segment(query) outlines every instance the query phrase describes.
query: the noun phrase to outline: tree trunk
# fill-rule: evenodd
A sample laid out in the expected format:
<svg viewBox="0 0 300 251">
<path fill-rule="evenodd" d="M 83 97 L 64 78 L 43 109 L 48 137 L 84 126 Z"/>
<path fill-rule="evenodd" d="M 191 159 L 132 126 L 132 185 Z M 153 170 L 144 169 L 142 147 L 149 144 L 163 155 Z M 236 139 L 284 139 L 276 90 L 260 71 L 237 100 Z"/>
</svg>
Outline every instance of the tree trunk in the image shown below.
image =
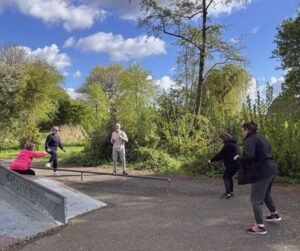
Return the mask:
<svg viewBox="0 0 300 251">
<path fill-rule="evenodd" d="M 202 44 L 200 50 L 199 72 L 198 75 L 198 82 L 196 98 L 195 107 L 195 114 L 197 115 L 201 115 L 201 109 L 203 92 L 204 76 L 205 63 L 206 43 L 206 27 L 207 17 L 206 0 L 202 0 L 203 10 L 202 29 Z"/>
</svg>

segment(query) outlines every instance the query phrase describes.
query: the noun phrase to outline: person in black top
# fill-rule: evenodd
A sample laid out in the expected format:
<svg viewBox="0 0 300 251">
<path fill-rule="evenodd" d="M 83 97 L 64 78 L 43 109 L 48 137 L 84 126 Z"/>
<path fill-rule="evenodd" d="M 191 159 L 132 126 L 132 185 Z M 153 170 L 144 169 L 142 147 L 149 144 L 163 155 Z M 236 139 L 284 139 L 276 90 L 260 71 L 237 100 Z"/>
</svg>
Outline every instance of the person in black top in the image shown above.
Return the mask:
<svg viewBox="0 0 300 251">
<path fill-rule="evenodd" d="M 57 172 L 58 162 L 57 147 L 59 147 L 65 152 L 62 145 L 60 141 L 60 137 L 58 135 L 59 127 L 57 126 L 53 126 L 51 130 L 52 133 L 48 135 L 45 144 L 45 149 L 47 153 L 51 154 L 51 156 L 48 163 L 44 166 L 51 169 L 51 162 L 54 172 L 54 176 L 58 176 L 61 175 Z"/>
<path fill-rule="evenodd" d="M 208 163 L 223 160 L 224 166 L 225 166 L 225 170 L 223 176 L 224 183 L 226 192 L 225 193 L 221 198 L 225 198 L 228 199 L 232 198 L 233 194 L 233 187 L 234 185 L 232 177 L 234 176 L 237 171 L 239 167 L 239 163 L 233 160 L 233 157 L 239 154 L 239 149 L 236 143 L 237 143 L 235 139 L 228 133 L 222 133 L 219 137 L 222 142 L 224 145 L 220 152 L 216 154 L 213 158 L 208 161 Z"/>
<path fill-rule="evenodd" d="M 246 168 L 246 172 L 249 171 L 250 165 L 252 170 L 250 179 L 251 185 L 251 200 L 256 224 L 254 224 L 252 228 L 247 229 L 247 232 L 251 234 L 266 234 L 267 232 L 264 225 L 263 210 L 263 201 L 270 211 L 271 214 L 264 219 L 267 221 L 280 221 L 281 217 L 277 214 L 276 208 L 271 196 L 271 188 L 274 180 L 279 171 L 276 163 L 272 156 L 270 144 L 265 137 L 257 132 L 257 125 L 254 121 L 243 123 L 241 130 L 244 140 L 244 148 L 242 157 L 238 155 L 234 157 L 235 160 L 239 160 Z"/>
</svg>

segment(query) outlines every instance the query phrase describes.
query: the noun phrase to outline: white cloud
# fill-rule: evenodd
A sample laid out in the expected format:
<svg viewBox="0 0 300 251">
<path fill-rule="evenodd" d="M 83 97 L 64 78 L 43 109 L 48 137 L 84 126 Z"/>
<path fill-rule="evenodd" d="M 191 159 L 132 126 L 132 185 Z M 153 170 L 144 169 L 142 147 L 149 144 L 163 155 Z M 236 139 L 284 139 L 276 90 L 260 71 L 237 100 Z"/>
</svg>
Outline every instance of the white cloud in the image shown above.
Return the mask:
<svg viewBox="0 0 300 251">
<path fill-rule="evenodd" d="M 284 77 L 283 76 L 279 77 L 272 77 L 274 76 L 270 77 L 268 81 L 265 82 L 265 81 L 267 78 L 266 77 L 262 77 L 252 78 L 250 81 L 250 86 L 247 92 L 247 96 L 248 94 L 253 102 L 254 102 L 256 98 L 257 94 L 257 91 L 259 91 L 262 99 L 264 99 L 265 96 L 266 86 L 268 82 L 273 88 L 274 96 L 274 98 L 278 96 L 282 90 L 281 86 L 284 81 Z M 260 80 L 262 81 L 264 80 L 264 82 L 263 84 L 259 84 Z"/>
<path fill-rule="evenodd" d="M 168 76 L 163 76 L 162 78 L 156 81 L 157 84 L 161 90 L 165 90 L 166 91 L 170 89 L 175 86 L 175 82 Z"/>
<path fill-rule="evenodd" d="M 23 47 L 30 58 L 39 58 L 44 59 L 50 64 L 54 65 L 57 69 L 62 70 L 62 69 L 71 65 L 71 61 L 68 55 L 64 53 L 60 53 L 58 46 L 55 44 L 53 44 L 49 46 L 45 46 L 44 48 L 39 48 L 35 50 L 31 50 L 33 49 L 27 47 Z"/>
<path fill-rule="evenodd" d="M 247 4 L 251 3 L 252 0 L 250 0 L 246 3 L 242 1 L 238 1 L 236 2 L 234 1 L 231 3 L 226 4 L 224 0 L 215 0 L 211 6 L 210 12 L 212 16 L 217 16 L 221 14 L 225 14 L 230 15 L 233 11 L 237 10 L 244 9 Z"/>
<path fill-rule="evenodd" d="M 260 27 L 255 27 L 253 28 L 252 28 L 250 33 L 252 34 L 256 34 L 260 29 Z"/>
<path fill-rule="evenodd" d="M 81 77 L 81 73 L 78 69 L 73 75 L 74 78 L 78 78 Z"/>
<path fill-rule="evenodd" d="M 89 3 L 87 4 L 78 4 L 78 1 L 68 0 L 11 0 L 10 3 L 15 5 L 17 9 L 23 13 L 43 20 L 45 23 L 50 24 L 62 23 L 64 28 L 69 31 L 76 29 L 82 29 L 89 28 L 93 25 L 96 20 L 102 21 L 106 16 L 106 12 L 97 5 Z M 0 6 L 1 9 L 1 3 Z"/>
<path fill-rule="evenodd" d="M 103 8 L 108 8 L 113 10 L 119 14 L 123 19 L 136 21 L 138 18 L 143 16 L 140 7 L 140 0 L 130 0 L 132 1 L 124 0 L 100 0 L 102 1 L 96 0 L 81 0 L 81 2 L 85 3 L 90 1 L 99 3 Z M 241 2 L 234 2 L 230 4 L 224 4 L 225 0 L 215 0 L 211 6 L 209 10 L 209 14 L 216 16 L 222 14 L 231 14 L 235 10 L 243 9 L 246 4 Z M 169 0 L 159 0 L 159 5 L 164 7 L 169 4 Z M 249 3 L 253 0 L 249 0 L 248 3 Z"/>
<path fill-rule="evenodd" d="M 241 41 L 237 38 L 232 38 L 228 41 L 233 44 L 237 44 Z"/>
<path fill-rule="evenodd" d="M 75 99 L 80 99 L 84 98 L 84 95 L 80 93 L 79 94 L 75 88 L 65 88 L 66 93 L 72 98 Z"/>
<path fill-rule="evenodd" d="M 76 42 L 74 37 L 71 37 L 66 40 L 65 41 L 63 47 L 65 48 L 72 47 L 75 43 Z"/>
<path fill-rule="evenodd" d="M 127 61 L 133 59 L 140 59 L 152 55 L 157 55 L 166 53 L 165 46 L 165 42 L 162 40 L 153 36 L 149 37 L 145 35 L 133 38 L 124 39 L 122 35 L 114 35 L 111 33 L 100 32 L 84 38 L 79 39 L 76 45 L 79 48 L 84 51 L 92 51 L 100 53 L 108 53 L 112 61 Z"/>
<path fill-rule="evenodd" d="M 0 0 L 0 15 L 4 10 L 5 8 L 13 4 L 11 0 Z"/>
</svg>

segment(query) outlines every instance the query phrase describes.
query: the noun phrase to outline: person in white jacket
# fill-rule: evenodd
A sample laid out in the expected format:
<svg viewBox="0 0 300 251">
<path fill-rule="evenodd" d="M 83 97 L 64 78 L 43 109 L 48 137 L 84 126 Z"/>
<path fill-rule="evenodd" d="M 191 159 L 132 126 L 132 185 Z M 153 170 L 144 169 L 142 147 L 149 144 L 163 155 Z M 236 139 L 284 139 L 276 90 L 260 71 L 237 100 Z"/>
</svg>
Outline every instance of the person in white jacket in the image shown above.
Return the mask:
<svg viewBox="0 0 300 251">
<path fill-rule="evenodd" d="M 117 161 L 119 157 L 122 163 L 123 175 L 128 175 L 127 171 L 126 173 L 126 168 L 125 149 L 125 142 L 128 142 L 128 138 L 125 132 L 121 130 L 121 126 L 120 123 L 116 123 L 114 127 L 115 130 L 114 131 L 112 134 L 111 138 L 111 142 L 113 145 L 112 157 L 113 161 L 113 173 L 116 174 L 117 172 Z"/>
</svg>

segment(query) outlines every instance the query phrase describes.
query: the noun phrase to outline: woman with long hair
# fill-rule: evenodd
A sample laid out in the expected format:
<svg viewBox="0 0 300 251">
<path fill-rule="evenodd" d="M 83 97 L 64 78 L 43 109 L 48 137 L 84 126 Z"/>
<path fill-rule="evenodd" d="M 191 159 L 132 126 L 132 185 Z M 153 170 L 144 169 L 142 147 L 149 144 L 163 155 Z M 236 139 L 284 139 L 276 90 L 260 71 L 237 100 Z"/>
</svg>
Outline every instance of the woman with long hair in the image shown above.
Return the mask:
<svg viewBox="0 0 300 251">
<path fill-rule="evenodd" d="M 224 145 L 220 152 L 216 154 L 213 158 L 208 161 L 208 163 L 223 160 L 224 166 L 225 166 L 225 170 L 223 176 L 224 183 L 225 187 L 225 194 L 220 197 L 228 199 L 232 198 L 233 194 L 233 190 L 234 184 L 232 179 L 239 167 L 239 163 L 233 160 L 233 157 L 239 154 L 239 149 L 237 145 L 237 141 L 228 133 L 225 132 L 221 134 L 220 133 L 219 138 Z"/>
<path fill-rule="evenodd" d="M 251 234 L 267 234 L 267 232 L 264 224 L 263 209 L 263 203 L 265 203 L 271 214 L 264 219 L 267 221 L 280 221 L 281 219 L 277 212 L 275 205 L 271 196 L 271 189 L 275 178 L 278 173 L 278 167 L 272 155 L 270 145 L 267 139 L 262 135 L 257 132 L 257 123 L 253 121 L 243 123 L 241 130 L 244 140 L 243 156 L 236 155 L 233 160 L 240 160 L 245 167 L 247 173 L 247 166 L 251 166 L 255 168 L 251 172 L 251 178 L 249 175 L 251 186 L 251 201 L 254 213 L 255 223 L 251 228 L 247 229 L 247 232 Z"/>
</svg>

